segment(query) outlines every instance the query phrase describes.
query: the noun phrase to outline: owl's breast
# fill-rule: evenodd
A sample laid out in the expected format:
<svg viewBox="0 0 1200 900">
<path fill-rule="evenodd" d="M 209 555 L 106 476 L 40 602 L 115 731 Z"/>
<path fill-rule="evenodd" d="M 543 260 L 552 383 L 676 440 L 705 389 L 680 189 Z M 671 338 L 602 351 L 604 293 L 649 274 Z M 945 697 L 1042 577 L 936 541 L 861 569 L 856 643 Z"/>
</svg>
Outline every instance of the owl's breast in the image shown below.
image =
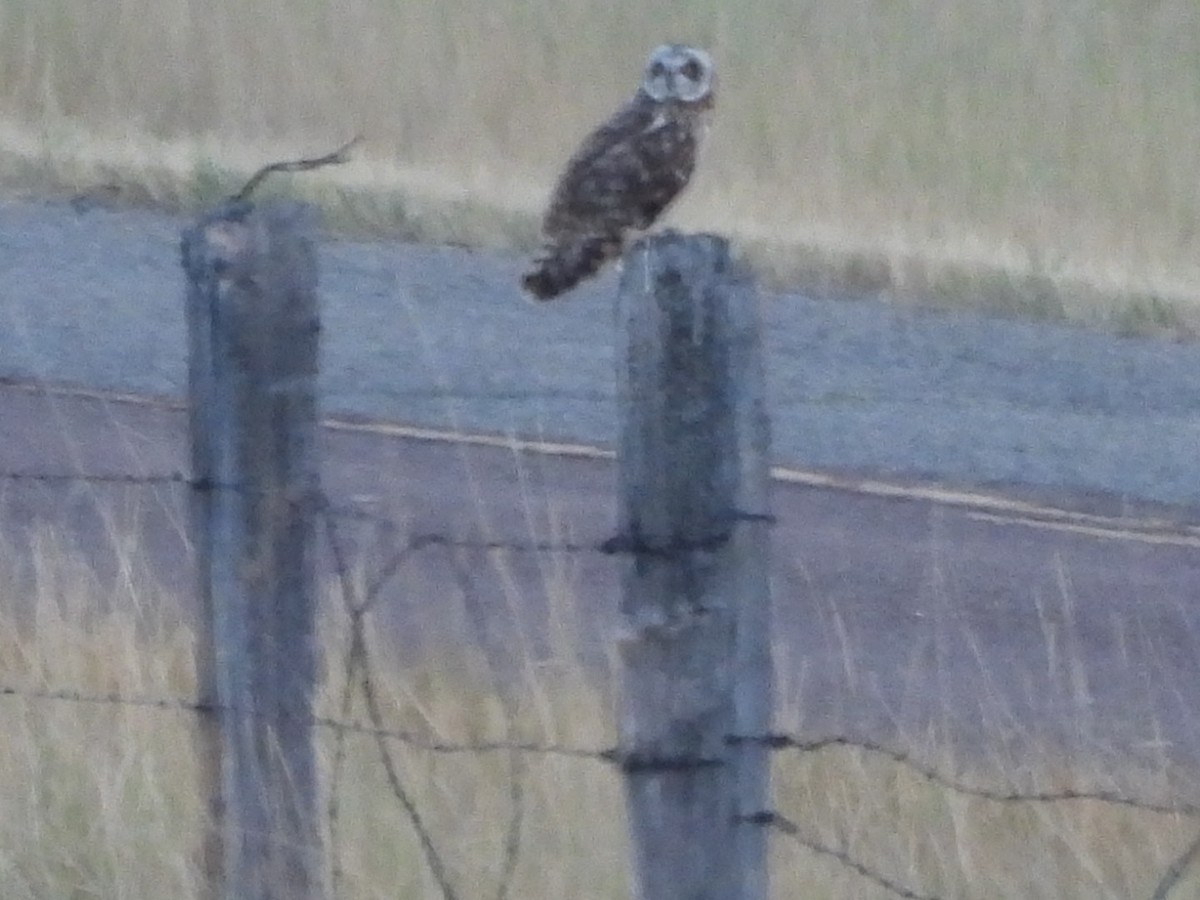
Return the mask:
<svg viewBox="0 0 1200 900">
<path fill-rule="evenodd" d="M 677 114 L 671 115 L 664 114 L 655 127 L 649 128 L 644 141 L 645 151 L 662 164 L 686 168 L 692 166 L 699 139 L 703 136 L 698 129 L 699 122 L 694 116 Z"/>
</svg>

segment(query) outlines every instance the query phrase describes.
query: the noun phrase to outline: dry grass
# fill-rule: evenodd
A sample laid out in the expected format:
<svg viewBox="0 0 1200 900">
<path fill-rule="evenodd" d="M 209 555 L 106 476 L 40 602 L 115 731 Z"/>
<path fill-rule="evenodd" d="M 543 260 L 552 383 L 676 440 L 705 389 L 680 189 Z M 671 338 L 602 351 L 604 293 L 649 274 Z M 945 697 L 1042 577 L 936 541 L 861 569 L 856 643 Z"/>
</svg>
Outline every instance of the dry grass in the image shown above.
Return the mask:
<svg viewBox="0 0 1200 900">
<path fill-rule="evenodd" d="M 921 894 L 950 898 L 1079 898 L 1148 896 L 1172 860 L 1193 839 L 1198 824 L 1184 818 L 1091 802 L 1001 804 L 951 793 L 878 756 L 846 748 L 778 759 L 773 776 L 777 807 L 801 827 L 804 839 L 845 851 L 884 876 Z M 194 720 L 186 713 L 26 700 L 0 696 L 0 807 L 0 892 L 6 898 L 190 898 L 202 895 L 193 856 L 204 828 Z M 173 607 L 129 559 L 121 577 L 104 585 L 52 541 L 40 541 L 35 552 L 35 616 L 19 630 L 9 616 L 0 629 L 0 684 L 25 688 L 74 688 L 89 692 L 189 697 L 195 689 L 188 631 L 154 624 L 153 609 Z M 531 672 L 507 698 L 500 695 L 478 661 L 448 660 L 398 669 L 373 645 L 388 724 L 456 742 L 509 736 L 599 748 L 614 741 L 609 699 L 590 685 L 569 658 Z M 608 766 L 585 760 L 530 758 L 526 768 L 521 847 L 510 897 L 627 897 L 627 858 L 619 777 Z M 411 825 L 388 785 L 373 738 L 349 735 L 337 771 L 334 736 L 324 732 L 319 746 L 326 788 L 336 785 L 338 803 L 329 871 L 338 873 L 338 897 L 437 896 Z M 389 748 L 463 898 L 491 897 L 501 876 L 510 811 L 511 760 L 504 755 L 439 757 L 393 744 Z M 944 746 L 915 735 L 910 743 L 923 758 L 974 783 L 1050 789 L 1085 783 L 1169 799 L 1168 773 L 1031 754 L 971 763 L 954 759 Z M 781 837 L 772 843 L 775 896 L 872 900 L 893 895 L 837 862 Z M 328 677 L 322 688 L 321 713 L 340 716 L 340 648 L 346 645 L 340 617 L 331 615 L 325 629 Z M 1200 887 L 1200 873 L 1192 872 L 1172 896 L 1192 896 Z M 796 727 L 803 714 L 785 699 L 781 726 Z M 102 601 L 113 601 L 115 612 L 96 614 Z M 13 584 L 11 558 L 0 575 Z"/>
<path fill-rule="evenodd" d="M 550 179 L 580 135 L 631 91 L 647 47 L 667 37 L 709 44 L 721 66 L 722 92 L 716 130 L 696 188 L 674 215 L 680 225 L 731 232 L 769 276 L 808 287 L 1101 321 L 1126 329 L 1187 331 L 1200 305 L 1200 8 L 1190 0 L 916 0 L 849 0 L 841 3 L 650 0 L 617 6 L 598 0 L 447 0 L 324 0 L 191 3 L 186 0 L 118 0 L 102 16 L 69 0 L 8 0 L 0 5 L 0 173 L 8 183 L 86 189 L 113 183 L 134 197 L 182 205 L 211 199 L 265 159 L 330 148 L 359 129 L 369 137 L 361 162 L 306 183 L 342 224 L 433 240 L 527 247 Z"/>
</svg>

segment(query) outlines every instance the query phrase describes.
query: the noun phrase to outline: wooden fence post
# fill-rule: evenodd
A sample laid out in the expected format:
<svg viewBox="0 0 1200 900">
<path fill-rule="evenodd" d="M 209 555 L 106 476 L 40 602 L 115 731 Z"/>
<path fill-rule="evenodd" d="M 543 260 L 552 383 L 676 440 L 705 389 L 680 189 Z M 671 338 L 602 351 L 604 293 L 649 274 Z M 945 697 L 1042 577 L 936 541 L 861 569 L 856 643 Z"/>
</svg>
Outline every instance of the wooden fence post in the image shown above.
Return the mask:
<svg viewBox="0 0 1200 900">
<path fill-rule="evenodd" d="M 183 234 L 182 253 L 187 285 L 193 522 L 204 616 L 198 648 L 198 674 L 203 698 L 215 708 L 206 738 L 216 828 L 205 854 L 214 896 L 240 900 L 305 900 L 324 896 L 311 708 L 316 676 L 314 518 L 318 484 L 315 447 L 318 330 L 313 216 L 309 209 L 295 204 L 256 208 L 247 203 L 227 203 Z"/>
<path fill-rule="evenodd" d="M 727 241 L 712 235 L 685 236 L 670 232 L 638 241 L 626 255 L 618 305 L 619 531 L 611 549 L 627 554 L 622 603 L 620 739 L 635 860 L 636 896 L 648 900 L 767 900 L 766 831 L 761 814 L 768 810 L 768 751 L 764 741 L 735 741 L 730 737 L 766 735 L 771 719 L 770 597 L 768 579 L 768 510 L 769 444 L 757 292 L 744 271 L 732 262 Z"/>
</svg>

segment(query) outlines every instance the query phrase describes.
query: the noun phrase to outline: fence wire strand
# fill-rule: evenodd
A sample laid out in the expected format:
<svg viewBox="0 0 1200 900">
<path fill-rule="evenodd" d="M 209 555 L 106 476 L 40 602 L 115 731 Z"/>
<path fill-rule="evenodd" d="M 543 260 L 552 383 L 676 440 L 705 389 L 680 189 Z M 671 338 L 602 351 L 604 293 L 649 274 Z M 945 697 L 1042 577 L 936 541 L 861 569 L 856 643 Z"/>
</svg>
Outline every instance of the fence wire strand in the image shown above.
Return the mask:
<svg viewBox="0 0 1200 900">
<path fill-rule="evenodd" d="M 1052 804 L 1077 801 L 1088 801 L 1128 807 L 1144 812 L 1200 818 L 1200 804 L 1182 800 L 1172 803 L 1142 799 L 1116 791 L 1072 788 L 1056 791 L 1000 790 L 962 783 L 913 758 L 910 754 L 867 739 L 844 736 L 834 736 L 808 741 L 788 737 L 789 747 L 779 746 L 781 735 L 771 734 L 758 739 L 731 735 L 729 742 L 759 740 L 783 749 L 806 754 L 837 747 L 880 755 L 908 769 L 919 776 L 955 794 L 1001 803 L 1031 802 Z M 443 755 L 473 755 L 509 753 L 592 761 L 624 767 L 628 760 L 618 747 L 590 748 L 520 740 L 500 740 L 459 743 L 434 739 L 411 731 L 313 715 L 307 719 L 314 728 L 396 741 L 414 750 Z M 223 712 L 245 715 L 257 719 L 269 719 L 269 714 L 186 698 L 167 698 L 147 696 L 125 696 L 115 693 L 91 693 L 77 690 L 25 687 L 0 684 L 0 696 L 16 699 L 149 709 L 199 714 Z"/>
<path fill-rule="evenodd" d="M 303 720 L 313 728 L 380 739 L 394 740 L 413 750 L 441 755 L 479 755 L 499 753 L 516 753 L 612 763 L 617 761 L 619 754 L 611 748 L 593 749 L 526 741 L 489 741 L 457 743 L 432 739 L 413 732 L 354 721 L 344 721 L 325 716 L 306 716 Z M 54 702 L 135 709 L 153 709 L 178 713 L 207 715 L 221 713 L 262 721 L 274 721 L 279 717 L 236 706 L 185 698 L 142 696 L 126 696 L 115 693 L 93 693 L 71 689 L 52 689 L 5 684 L 0 686 L 0 698 L 40 702 Z"/>
<path fill-rule="evenodd" d="M 129 474 L 131 473 L 65 471 L 59 472 L 38 472 L 22 470 L 2 470 L 0 474 L 1 481 L 53 484 L 70 483 L 143 485 L 172 484 L 194 486 L 198 483 L 179 472 Z"/>
<path fill-rule="evenodd" d="M 1200 835 L 1198 835 L 1170 865 L 1157 886 L 1151 900 L 1167 900 L 1184 874 L 1200 853 Z"/>
<path fill-rule="evenodd" d="M 324 521 L 342 593 L 343 607 L 348 616 L 351 631 L 350 648 L 347 654 L 346 669 L 347 682 L 352 684 L 355 676 L 359 677 L 359 684 L 368 714 L 376 729 L 382 729 L 382 714 L 369 669 L 369 661 L 363 621 L 365 616 L 365 607 L 354 600 L 353 584 L 335 522 L 327 517 Z M 386 741 L 380 736 L 377 740 L 377 746 L 389 785 L 403 808 L 420 842 L 427 867 L 438 885 L 444 900 L 457 900 L 457 894 L 450 882 L 449 874 L 418 809 L 415 802 L 405 787 Z"/>
<path fill-rule="evenodd" d="M 905 900 L 942 900 L 936 895 L 920 893 L 904 886 L 862 863 L 847 852 L 827 845 L 802 833 L 800 828 L 792 821 L 778 814 L 772 814 L 769 824 L 793 842 L 815 854 L 832 859 L 842 866 L 876 885 Z"/>
<path fill-rule="evenodd" d="M 405 530 L 401 522 L 354 506 L 332 504 L 322 491 L 291 501 L 323 521 L 349 631 L 338 717 L 308 716 L 311 727 L 334 732 L 332 787 L 327 812 L 327 828 L 334 847 L 332 877 L 335 894 L 344 877 L 336 851 L 340 819 L 340 790 L 347 735 L 374 738 L 388 783 L 417 834 L 428 868 L 445 900 L 460 900 L 428 828 L 402 778 L 388 743 L 393 740 L 415 751 L 444 755 L 508 754 L 510 758 L 510 819 L 504 835 L 496 900 L 509 899 L 520 854 L 525 802 L 523 783 L 527 756 L 550 756 L 599 762 L 628 770 L 645 767 L 646 760 L 633 760 L 616 747 L 588 748 L 514 739 L 515 704 L 511 697 L 504 698 L 507 727 L 506 739 L 474 742 L 449 742 L 409 730 L 387 728 L 372 673 L 364 626 L 365 618 L 379 602 L 387 585 L 420 553 L 431 548 L 492 552 L 613 554 L 627 552 L 686 553 L 695 547 L 646 548 L 628 545 L 620 536 L 596 543 L 486 539 L 423 531 L 395 540 Z M 1169 802 L 1148 800 L 1109 789 L 1070 788 L 1054 791 L 1024 791 L 971 784 L 943 772 L 906 751 L 871 740 L 844 735 L 810 738 L 783 733 L 729 736 L 726 743 L 756 742 L 774 751 L 808 755 L 844 748 L 880 757 L 953 794 L 1004 804 L 1090 802 L 1126 807 L 1154 814 L 1200 817 L 1200 804 L 1184 800 Z M 0 684 L 0 698 L 110 706 L 204 715 L 233 713 L 264 719 L 268 714 L 190 698 L 126 696 L 116 692 L 91 693 L 75 689 Z M 829 846 L 805 834 L 797 824 L 775 811 L 752 817 L 808 851 L 830 859 L 882 889 L 905 900 L 941 900 L 937 896 L 916 891 L 867 866 L 844 849 Z M 107 485 L 179 485 L 201 490 L 246 490 L 240 486 L 198 482 L 179 472 L 146 473 L 0 471 L 0 480 L 53 485 L 74 482 Z M 394 548 L 361 590 L 354 584 L 337 522 L 371 522 L 393 537 Z M 1200 837 L 1195 837 L 1164 873 L 1151 900 L 1167 900 L 1200 853 Z M 350 719 L 356 688 L 363 701 L 368 722 Z M 472 588 L 457 563 L 454 570 L 469 603 Z M 707 758 L 691 764 L 722 764 Z"/>
<path fill-rule="evenodd" d="M 917 759 L 910 753 L 870 740 L 839 735 L 813 739 L 784 734 L 772 734 L 759 737 L 729 736 L 729 743 L 761 743 L 776 751 L 790 751 L 807 755 L 837 748 L 846 748 L 886 758 L 926 781 L 957 794 L 999 803 L 1033 802 L 1051 804 L 1082 801 L 1089 801 L 1134 808 L 1142 811 L 1161 814 L 1197 816 L 1200 812 L 1200 804 L 1184 801 L 1170 803 L 1150 801 L 1129 796 L 1115 790 L 1072 788 L 1055 791 L 1026 791 L 998 789 L 969 784 L 944 774 L 934 767 Z"/>
</svg>

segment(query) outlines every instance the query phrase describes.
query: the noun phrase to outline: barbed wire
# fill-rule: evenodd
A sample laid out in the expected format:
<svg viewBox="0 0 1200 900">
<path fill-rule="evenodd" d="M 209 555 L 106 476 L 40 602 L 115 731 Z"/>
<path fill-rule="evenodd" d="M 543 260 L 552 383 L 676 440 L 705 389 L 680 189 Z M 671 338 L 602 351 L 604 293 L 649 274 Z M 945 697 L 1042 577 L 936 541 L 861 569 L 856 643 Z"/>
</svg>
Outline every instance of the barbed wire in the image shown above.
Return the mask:
<svg viewBox="0 0 1200 900">
<path fill-rule="evenodd" d="M 388 742 L 395 741 L 417 751 L 448 755 L 508 754 L 510 758 L 510 817 L 501 849 L 501 873 L 495 900 L 508 899 L 519 856 L 524 806 L 523 759 L 531 755 L 554 756 L 616 765 L 625 772 L 674 770 L 727 764 L 724 758 L 645 758 L 614 747 L 577 747 L 513 738 L 514 705 L 505 701 L 508 734 L 501 740 L 457 742 L 434 738 L 417 731 L 387 727 L 372 672 L 364 625 L 365 616 L 377 605 L 387 584 L 422 551 L 439 548 L 492 552 L 624 554 L 664 555 L 712 549 L 729 538 L 723 533 L 701 542 L 649 545 L 634 534 L 590 542 L 527 540 L 459 536 L 431 531 L 407 533 L 361 588 L 353 582 L 337 522 L 372 522 L 394 537 L 405 533 L 404 523 L 358 506 L 333 504 L 319 487 L 289 501 L 322 516 L 349 629 L 339 716 L 306 716 L 309 726 L 335 732 L 334 769 L 327 813 L 331 839 L 336 846 L 340 809 L 340 782 L 346 735 L 359 735 L 375 739 L 387 781 L 417 835 L 426 863 L 445 900 L 459 900 L 444 862 L 411 793 L 405 787 Z M 1200 816 L 1200 804 L 1183 800 L 1168 803 L 1143 799 L 1110 789 L 1069 788 L 1053 791 L 1027 791 L 974 784 L 948 775 L 910 753 L 873 740 L 843 735 L 809 738 L 783 733 L 729 736 L 726 744 L 758 743 L 773 751 L 809 755 L 842 748 L 879 756 L 937 787 L 961 795 L 1001 804 L 1094 802 L 1126 807 L 1154 814 Z M 76 690 L 0 684 L 0 696 L 33 701 L 118 706 L 196 714 L 273 718 L 270 713 L 189 698 L 125 696 L 117 692 L 90 693 Z M 899 883 L 838 848 L 819 842 L 778 812 L 768 811 L 744 818 L 746 822 L 772 828 L 806 850 L 829 859 L 904 900 L 940 900 Z M 81 482 L 111 485 L 180 485 L 199 490 L 248 490 L 244 487 L 194 480 L 177 471 L 135 474 L 104 472 L 48 472 L 0 470 L 0 480 L 49 484 Z M 1200 853 L 1198 836 L 1166 870 L 1154 893 L 1154 900 L 1165 900 Z M 367 722 L 349 718 L 355 689 L 363 698 Z M 771 517 L 733 512 L 729 520 L 774 521 Z M 343 876 L 335 855 L 332 875 L 335 891 Z M 468 599 L 471 585 L 463 586 L 461 565 L 454 569 Z"/>
<path fill-rule="evenodd" d="M 550 387 L 539 389 L 497 388 L 484 388 L 474 389 L 456 386 L 441 387 L 437 386 L 416 386 L 409 388 L 391 388 L 380 392 L 380 396 L 390 399 L 431 399 L 509 401 L 540 401 L 569 400 L 611 404 L 615 405 L 617 399 L 614 394 L 601 391 L 578 390 Z"/>
<path fill-rule="evenodd" d="M 800 846 L 818 855 L 833 859 L 845 868 L 856 873 L 867 880 L 905 900 L 941 900 L 937 895 L 919 893 L 900 884 L 866 865 L 852 856 L 846 851 L 832 847 L 802 833 L 798 825 L 786 817 L 776 813 L 768 813 L 758 818 L 758 823 L 770 826 Z"/>
<path fill-rule="evenodd" d="M 1184 873 L 1200 853 L 1200 835 L 1198 835 L 1171 864 L 1157 885 L 1151 900 L 1166 900 L 1177 885 Z"/>
<path fill-rule="evenodd" d="M 1197 815 L 1197 808 L 1191 803 L 1164 804 L 1110 792 L 1069 789 L 1057 792 L 1032 792 L 1000 791 L 960 783 L 914 761 L 909 755 L 867 740 L 838 736 L 809 741 L 788 739 L 785 747 L 778 734 L 764 739 L 776 748 L 808 753 L 838 747 L 880 754 L 953 792 L 992 801 L 1054 803 L 1075 800 L 1088 800 L 1130 807 L 1146 812 Z M 315 715 L 309 719 L 312 727 L 334 730 L 340 742 L 346 734 L 364 735 L 380 740 L 396 740 L 413 749 L 440 754 L 487 754 L 496 752 L 556 756 L 613 764 L 624 768 L 627 761 L 618 748 L 583 748 L 524 741 L 501 740 L 458 743 L 432 739 L 409 731 Z M 54 701 L 207 714 L 230 713 L 270 719 L 269 714 L 181 698 L 127 697 L 112 692 L 93 694 L 67 689 L 29 689 L 8 685 L 0 686 L 0 696 L 41 701 Z M 902 886 L 844 851 L 824 844 L 800 832 L 799 826 L 777 812 L 766 812 L 747 819 L 756 825 L 768 825 L 810 851 L 833 859 L 848 869 L 905 900 L 940 900 L 936 896 L 920 893 Z M 400 800 L 427 853 L 432 874 L 446 900 L 458 899 L 431 835 L 403 783 L 391 755 L 380 750 L 389 785 Z M 1200 837 L 1167 870 L 1154 895 L 1155 900 L 1165 900 L 1200 851 Z M 520 847 L 516 837 L 518 826 L 511 826 L 503 849 L 504 859 L 498 898 L 506 897 Z M 338 768 L 335 762 L 334 783 L 331 787 L 330 823 L 331 839 L 337 835 L 338 811 Z M 368 707 L 374 719 L 382 715 L 378 700 Z M 334 880 L 341 880 L 339 866 L 334 866 Z M 741 742 L 745 738 L 731 738 L 731 742 Z"/>
<path fill-rule="evenodd" d="M 1142 800 L 1111 789 L 1068 788 L 1056 791 L 1026 791 L 998 789 L 969 784 L 946 775 L 933 766 L 918 760 L 910 753 L 867 739 L 838 735 L 812 739 L 779 733 L 761 736 L 728 736 L 727 741 L 732 744 L 747 743 L 765 744 L 771 750 L 811 754 L 834 748 L 848 748 L 888 759 L 924 780 L 957 794 L 999 803 L 1013 803 L 1026 802 L 1052 804 L 1081 801 L 1091 801 L 1134 808 L 1141 811 L 1169 815 L 1200 816 L 1200 804 L 1184 801 L 1170 803 Z"/>
<path fill-rule="evenodd" d="M 730 526 L 741 521 L 775 523 L 775 517 L 768 514 L 733 510 L 725 518 L 724 529 L 709 536 L 687 541 L 681 540 L 656 541 L 637 534 L 619 534 L 591 542 L 548 540 L 522 540 L 506 538 L 460 537 L 436 531 L 410 535 L 405 545 L 395 552 L 391 568 L 401 566 L 410 553 L 428 546 L 494 551 L 502 550 L 510 552 L 595 554 L 604 556 L 633 555 L 661 558 L 670 558 L 692 552 L 710 552 L 728 543 L 731 537 Z M 22 470 L 0 470 L 0 480 L 49 484 L 71 482 L 126 485 L 178 485 L 201 491 L 229 491 L 248 495 L 279 494 L 276 487 L 258 487 L 191 478 L 179 472 L 133 474 L 74 472 L 38 472 Z M 349 521 L 368 521 L 400 530 L 403 524 L 390 517 L 352 505 L 331 503 L 319 488 L 285 499 L 295 507 Z M 390 579 L 389 571 L 382 580 Z"/>
<path fill-rule="evenodd" d="M 785 749 L 807 754 L 831 748 L 852 749 L 881 756 L 954 793 L 1000 803 L 1030 802 L 1048 804 L 1087 801 L 1128 807 L 1155 814 L 1200 817 L 1200 804 L 1183 800 L 1169 803 L 1144 799 L 1107 789 L 1070 788 L 1057 791 L 1002 790 L 964 783 L 948 776 L 919 761 L 910 754 L 868 739 L 838 735 L 811 740 L 773 734 L 755 738 L 733 735 L 727 738 L 728 743 L 762 742 L 777 750 Z M 503 740 L 457 742 L 435 739 L 413 731 L 324 716 L 304 717 L 315 728 L 394 740 L 415 750 L 444 755 L 471 755 L 497 753 L 516 753 L 595 761 L 627 769 L 650 768 L 617 747 L 581 747 L 535 741 Z M 70 689 L 51 689 L 20 687 L 0 684 L 0 697 L 39 701 L 118 706 L 203 714 L 224 713 L 268 720 L 277 718 L 270 713 L 187 698 L 165 698 L 149 696 L 124 696 L 114 692 L 91 693 Z M 722 765 L 724 760 L 693 759 L 693 765 Z"/>
<path fill-rule="evenodd" d="M 458 743 L 430 738 L 414 731 L 352 721 L 344 721 L 327 716 L 314 715 L 300 717 L 314 728 L 370 737 L 394 740 L 414 750 L 442 755 L 475 755 L 510 752 L 612 763 L 619 761 L 619 754 L 612 748 L 586 748 L 532 741 L 495 740 Z M 154 709 L 171 712 L 211 715 L 222 714 L 266 721 L 277 721 L 280 715 L 237 706 L 188 698 L 120 695 L 114 692 L 93 693 L 71 689 L 31 688 L 5 684 L 0 686 L 0 697 L 40 702 L 57 702 L 87 705 L 125 707 L 133 709 Z"/>
<path fill-rule="evenodd" d="M 126 473 L 91 472 L 46 472 L 22 470 L 0 470 L 0 480 L 19 482 L 44 483 L 49 484 L 73 482 L 99 484 L 152 485 L 172 484 L 190 486 L 200 485 L 180 472 L 130 474 Z"/>
<path fill-rule="evenodd" d="M 606 548 L 606 542 L 586 543 L 567 541 L 550 541 L 536 540 L 530 541 L 493 538 L 463 538 L 436 532 L 417 533 L 409 538 L 404 549 L 420 549 L 433 546 L 455 549 L 486 551 L 502 550 L 526 553 L 586 553 L 610 556 L 617 552 Z"/>
<path fill-rule="evenodd" d="M 851 749 L 878 754 L 955 793 L 1003 803 L 1089 801 L 1125 806 L 1149 813 L 1198 816 L 1200 808 L 1188 801 L 1169 804 L 1140 799 L 1106 790 L 1067 789 L 1055 792 L 1041 791 L 1025 792 L 996 790 L 958 782 L 913 759 L 909 754 L 863 739 L 840 736 L 809 740 L 770 734 L 760 739 L 774 749 L 813 754 L 831 748 Z M 594 761 L 625 768 L 627 759 L 618 748 L 586 748 L 527 741 L 500 740 L 457 743 L 433 739 L 407 730 L 313 715 L 309 721 L 313 727 L 334 730 L 340 738 L 346 734 L 364 735 L 379 740 L 396 740 L 415 750 L 448 755 L 503 753 L 552 756 Z M 23 688 L 5 684 L 0 687 L 0 697 L 161 710 L 205 714 L 230 713 L 269 719 L 271 714 L 184 698 L 136 697 L 62 689 Z M 805 835 L 797 824 L 778 812 L 764 812 L 744 819 L 751 824 L 770 827 L 802 847 L 833 860 L 884 889 L 906 900 L 940 900 L 936 895 L 924 894 L 899 884 L 846 852 Z M 381 753 L 390 786 L 401 800 L 431 862 L 431 869 L 444 897 L 455 900 L 459 897 L 449 880 L 447 870 L 420 815 L 404 786 L 393 760 Z M 1165 900 L 1200 852 L 1200 837 L 1196 838 L 1167 869 L 1153 896 L 1153 900 Z M 501 885 L 496 895 L 502 900 L 508 894 L 519 848 L 512 825 L 505 843 Z M 337 801 L 332 800 L 330 828 L 336 836 L 338 816 Z M 332 795 L 337 796 L 338 765 L 336 749 Z M 374 719 L 382 715 L 377 697 L 371 714 Z M 746 737 L 730 736 L 729 743 L 747 742 Z M 342 877 L 335 865 L 335 879 Z"/>
</svg>

